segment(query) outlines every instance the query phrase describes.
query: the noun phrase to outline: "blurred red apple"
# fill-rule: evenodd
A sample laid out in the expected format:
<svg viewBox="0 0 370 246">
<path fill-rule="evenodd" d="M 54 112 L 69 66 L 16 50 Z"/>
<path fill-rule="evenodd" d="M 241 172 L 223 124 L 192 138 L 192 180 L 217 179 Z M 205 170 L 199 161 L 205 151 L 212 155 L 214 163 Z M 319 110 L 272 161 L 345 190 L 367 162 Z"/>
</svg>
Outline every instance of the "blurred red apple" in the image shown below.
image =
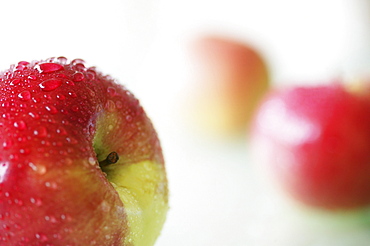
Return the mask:
<svg viewBox="0 0 370 246">
<path fill-rule="evenodd" d="M 323 86 L 299 87 L 274 91 L 266 97 L 256 115 L 251 131 L 251 142 L 252 152 L 257 165 L 265 165 L 279 184 L 296 199 L 304 204 L 320 208 L 335 210 L 353 209 L 370 206 L 370 88 L 367 84 L 362 90 L 350 90 L 339 84 L 332 84 Z"/>
<path fill-rule="evenodd" d="M 232 136 L 237 135 L 241 136 L 245 133 L 246 127 L 257 104 L 268 88 L 269 76 L 267 66 L 261 55 L 256 49 L 249 45 L 235 40 L 222 37 L 212 36 L 203 36 L 194 42 L 193 50 L 195 65 L 195 85 L 190 97 L 190 105 L 191 117 L 199 128 L 203 131 L 216 135 Z"/>
</svg>

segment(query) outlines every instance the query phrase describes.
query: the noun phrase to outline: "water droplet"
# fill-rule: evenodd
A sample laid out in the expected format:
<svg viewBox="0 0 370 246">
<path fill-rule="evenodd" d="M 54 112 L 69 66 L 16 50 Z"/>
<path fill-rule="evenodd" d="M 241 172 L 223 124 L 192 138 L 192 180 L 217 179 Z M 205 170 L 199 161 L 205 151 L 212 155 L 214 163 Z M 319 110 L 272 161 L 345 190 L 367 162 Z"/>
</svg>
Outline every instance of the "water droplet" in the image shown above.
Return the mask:
<svg viewBox="0 0 370 246">
<path fill-rule="evenodd" d="M 12 148 L 13 142 L 12 140 L 7 140 L 5 141 L 4 141 L 2 145 L 4 149 L 9 149 L 11 146 Z"/>
<path fill-rule="evenodd" d="M 41 63 L 43 64 L 39 64 L 34 67 L 37 70 L 41 73 L 49 73 L 58 71 L 63 69 L 63 66 L 59 64 L 55 63 Z"/>
<path fill-rule="evenodd" d="M 37 198 L 35 198 L 31 197 L 30 200 L 31 203 L 37 205 L 37 206 L 41 206 L 42 204 L 42 203 L 41 199 Z"/>
<path fill-rule="evenodd" d="M 34 75 L 29 75 L 28 78 L 30 80 L 35 80 L 38 78 Z"/>
<path fill-rule="evenodd" d="M 8 102 L 4 102 L 0 105 L 4 108 L 8 108 L 10 105 L 10 103 Z"/>
<path fill-rule="evenodd" d="M 11 118 L 10 117 L 10 113 L 4 113 L 3 115 L 2 113 L 2 118 L 7 119 Z"/>
<path fill-rule="evenodd" d="M 120 109 L 123 107 L 123 103 L 120 101 L 116 101 L 116 103 L 115 103 L 117 108 Z"/>
<path fill-rule="evenodd" d="M 42 101 L 41 100 L 40 98 L 32 98 L 32 100 L 34 103 L 38 103 Z"/>
<path fill-rule="evenodd" d="M 66 135 L 67 133 L 67 132 L 64 128 L 60 127 L 61 128 L 57 128 L 56 131 L 58 134 L 62 135 Z"/>
<path fill-rule="evenodd" d="M 52 91 L 59 87 L 60 85 L 61 87 L 62 81 L 59 79 L 49 79 L 44 81 L 39 84 L 40 88 L 44 91 Z"/>
<path fill-rule="evenodd" d="M 89 157 L 88 159 L 88 163 L 91 165 L 95 165 L 96 161 L 94 157 Z"/>
<path fill-rule="evenodd" d="M 15 161 L 19 159 L 18 155 L 16 154 L 10 154 L 9 157 L 9 159 Z"/>
<path fill-rule="evenodd" d="M 25 61 L 21 61 L 17 63 L 19 64 L 17 65 L 21 65 L 25 66 L 29 65 L 29 62 Z"/>
<path fill-rule="evenodd" d="M 74 92 L 68 92 L 68 95 L 72 97 L 72 98 L 76 98 L 77 96 L 78 95 Z"/>
<path fill-rule="evenodd" d="M 111 100 L 107 100 L 107 101 L 105 105 L 105 109 L 110 112 L 113 112 L 115 109 L 115 103 Z"/>
<path fill-rule="evenodd" d="M 73 86 L 76 84 L 72 81 L 68 81 L 70 80 L 66 81 L 66 84 Z"/>
<path fill-rule="evenodd" d="M 75 138 L 71 137 L 67 137 L 66 140 L 67 142 L 73 144 L 77 144 L 78 142 Z"/>
<path fill-rule="evenodd" d="M 132 122 L 133 118 L 131 115 L 128 115 L 125 117 L 127 122 Z"/>
<path fill-rule="evenodd" d="M 65 64 L 68 62 L 68 59 L 65 57 L 61 56 L 56 59 L 60 62 L 58 63 Z"/>
<path fill-rule="evenodd" d="M 77 63 L 74 65 L 74 69 L 78 70 L 76 71 L 82 71 L 80 72 L 85 71 L 85 65 L 82 63 Z"/>
<path fill-rule="evenodd" d="M 96 76 L 96 72 L 94 70 L 90 69 L 87 71 L 87 76 L 89 80 L 95 80 Z"/>
<path fill-rule="evenodd" d="M 89 94 L 91 97 L 95 97 L 96 93 L 91 89 L 87 87 L 87 90 Z"/>
<path fill-rule="evenodd" d="M 43 97 L 44 98 L 48 100 L 51 100 L 52 99 L 51 95 L 47 94 L 44 94 Z"/>
<path fill-rule="evenodd" d="M 11 85 L 15 85 L 19 84 L 21 80 L 19 79 L 13 79 L 10 84 Z"/>
<path fill-rule="evenodd" d="M 58 111 L 55 107 L 50 105 L 51 106 L 45 106 L 45 109 L 51 113 L 51 114 L 55 114 L 59 112 Z"/>
<path fill-rule="evenodd" d="M 36 233 L 35 236 L 39 241 L 44 242 L 48 241 L 48 237 L 44 234 L 40 233 Z"/>
<path fill-rule="evenodd" d="M 68 158 L 65 158 L 64 161 L 64 163 L 68 166 L 73 164 L 73 163 L 72 159 Z"/>
<path fill-rule="evenodd" d="M 58 78 L 61 78 L 64 79 L 68 77 L 64 74 L 56 74 L 57 79 Z"/>
<path fill-rule="evenodd" d="M 21 149 L 20 148 L 19 153 L 24 154 L 29 154 L 31 152 L 30 149 L 26 148 L 25 149 Z"/>
<path fill-rule="evenodd" d="M 71 63 L 73 65 L 79 64 L 79 63 L 83 64 L 86 62 L 82 59 L 77 58 L 77 59 L 72 60 Z"/>
<path fill-rule="evenodd" d="M 31 95 L 30 91 L 26 90 L 18 94 L 18 97 L 23 100 L 26 101 L 31 99 Z"/>
<path fill-rule="evenodd" d="M 48 188 L 56 190 L 58 187 L 57 183 L 55 182 L 45 182 L 45 186 Z"/>
<path fill-rule="evenodd" d="M 43 165 L 37 165 L 31 162 L 30 161 L 29 166 L 30 166 L 32 170 L 41 175 L 45 174 L 46 172 L 46 167 Z"/>
<path fill-rule="evenodd" d="M 35 130 L 34 130 L 33 134 L 39 137 L 46 137 L 48 132 L 47 133 L 47 129 L 45 127 L 41 126 L 39 127 Z"/>
<path fill-rule="evenodd" d="M 40 118 L 39 114 L 32 112 L 27 113 L 33 118 L 35 119 L 39 119 Z"/>
<path fill-rule="evenodd" d="M 84 74 L 80 72 L 76 72 L 73 76 L 73 81 L 78 82 L 80 82 L 84 80 Z"/>
<path fill-rule="evenodd" d="M 111 209 L 110 203 L 105 200 L 103 200 L 100 205 L 100 208 L 106 213 L 108 213 Z"/>
<path fill-rule="evenodd" d="M 61 100 L 65 100 L 66 97 L 65 96 L 61 94 L 57 94 L 56 97 L 57 99 Z"/>
<path fill-rule="evenodd" d="M 108 87 L 107 90 L 108 95 L 111 97 L 113 97 L 117 95 L 116 90 L 116 89 L 112 87 Z"/>
<path fill-rule="evenodd" d="M 22 71 L 27 67 L 23 65 L 22 65 L 18 65 L 15 67 L 15 71 Z"/>
<path fill-rule="evenodd" d="M 79 111 L 79 107 L 77 105 L 73 105 L 71 108 L 71 110 L 75 112 Z"/>
<path fill-rule="evenodd" d="M 23 120 L 19 120 L 21 121 L 17 121 L 13 123 L 14 127 L 18 128 L 18 129 L 22 130 L 26 129 L 27 125 L 26 124 Z"/>
</svg>

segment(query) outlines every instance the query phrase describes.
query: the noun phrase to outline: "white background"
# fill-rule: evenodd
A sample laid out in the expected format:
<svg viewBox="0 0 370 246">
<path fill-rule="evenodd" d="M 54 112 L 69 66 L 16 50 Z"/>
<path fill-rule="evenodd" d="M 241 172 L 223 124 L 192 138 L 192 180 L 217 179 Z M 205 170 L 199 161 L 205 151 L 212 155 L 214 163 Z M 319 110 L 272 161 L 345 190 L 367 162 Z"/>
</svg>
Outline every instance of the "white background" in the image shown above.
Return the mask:
<svg viewBox="0 0 370 246">
<path fill-rule="evenodd" d="M 161 139 L 166 159 L 171 192 L 170 201 L 171 208 L 163 232 L 157 243 L 158 246 L 242 246 L 246 245 L 267 246 L 367 246 L 370 241 L 369 227 L 361 225 L 355 215 L 332 216 L 303 211 L 286 200 L 263 182 L 251 166 L 246 142 L 222 142 L 212 141 L 189 130 L 182 121 L 179 99 L 190 81 L 191 61 L 188 56 L 187 44 L 201 33 L 219 33 L 250 43 L 259 49 L 266 58 L 271 70 L 274 86 L 322 82 L 340 76 L 354 77 L 369 72 L 370 56 L 370 2 L 366 0 L 222 0 L 106 0 L 22 1 L 0 2 L 0 67 L 4 69 L 20 60 L 35 60 L 55 56 L 65 56 L 69 58 L 83 58 L 90 64 L 113 76 L 128 87 L 141 101 L 157 128 Z"/>
</svg>

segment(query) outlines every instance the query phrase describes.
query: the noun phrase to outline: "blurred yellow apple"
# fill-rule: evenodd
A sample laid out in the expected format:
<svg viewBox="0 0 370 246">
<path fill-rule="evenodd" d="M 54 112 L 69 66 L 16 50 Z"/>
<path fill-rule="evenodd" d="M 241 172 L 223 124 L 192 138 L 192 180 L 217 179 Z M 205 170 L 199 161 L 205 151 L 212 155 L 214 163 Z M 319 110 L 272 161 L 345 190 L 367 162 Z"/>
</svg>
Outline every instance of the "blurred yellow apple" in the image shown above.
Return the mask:
<svg viewBox="0 0 370 246">
<path fill-rule="evenodd" d="M 254 48 L 248 44 L 227 38 L 214 36 L 204 36 L 195 40 L 191 49 L 195 70 L 194 85 L 188 99 L 188 108 L 190 112 L 190 117 L 196 128 L 216 136 L 228 137 L 233 136 L 243 136 L 247 128 L 254 110 L 256 106 L 269 87 L 269 73 L 267 65 L 260 53 Z"/>
</svg>

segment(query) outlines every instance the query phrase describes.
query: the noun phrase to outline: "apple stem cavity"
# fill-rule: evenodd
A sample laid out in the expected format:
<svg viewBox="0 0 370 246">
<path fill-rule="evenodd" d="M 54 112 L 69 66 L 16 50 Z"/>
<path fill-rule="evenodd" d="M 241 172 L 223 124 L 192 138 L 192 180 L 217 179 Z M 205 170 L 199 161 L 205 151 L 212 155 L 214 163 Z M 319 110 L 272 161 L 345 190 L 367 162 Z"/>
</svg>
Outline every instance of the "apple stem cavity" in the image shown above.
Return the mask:
<svg viewBox="0 0 370 246">
<path fill-rule="evenodd" d="M 99 166 L 102 168 L 107 166 L 113 164 L 117 163 L 119 159 L 119 154 L 118 156 L 117 152 L 112 152 L 106 157 L 107 158 L 99 162 Z"/>
</svg>

